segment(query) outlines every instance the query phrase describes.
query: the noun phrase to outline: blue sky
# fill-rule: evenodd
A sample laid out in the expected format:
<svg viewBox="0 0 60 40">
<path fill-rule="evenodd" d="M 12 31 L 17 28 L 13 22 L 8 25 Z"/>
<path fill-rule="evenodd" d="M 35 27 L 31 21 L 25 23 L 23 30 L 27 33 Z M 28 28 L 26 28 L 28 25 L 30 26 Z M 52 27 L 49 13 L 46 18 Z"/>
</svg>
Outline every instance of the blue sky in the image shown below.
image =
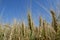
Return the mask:
<svg viewBox="0 0 60 40">
<path fill-rule="evenodd" d="M 55 10 L 56 12 L 55 8 L 56 10 L 57 0 L 0 0 L 0 19 L 2 22 L 6 23 L 7 22 L 11 23 L 15 17 L 17 20 L 24 21 L 25 21 L 26 24 L 27 22 L 27 13 L 30 8 L 31 12 L 32 18 L 36 26 L 37 25 L 39 24 L 39 16 L 43 16 L 41 17 L 46 20 L 46 21 L 50 23 L 51 21 L 51 17 L 49 11 L 51 9 Z M 3 20 L 1 20 L 1 19 L 2 19 Z"/>
</svg>

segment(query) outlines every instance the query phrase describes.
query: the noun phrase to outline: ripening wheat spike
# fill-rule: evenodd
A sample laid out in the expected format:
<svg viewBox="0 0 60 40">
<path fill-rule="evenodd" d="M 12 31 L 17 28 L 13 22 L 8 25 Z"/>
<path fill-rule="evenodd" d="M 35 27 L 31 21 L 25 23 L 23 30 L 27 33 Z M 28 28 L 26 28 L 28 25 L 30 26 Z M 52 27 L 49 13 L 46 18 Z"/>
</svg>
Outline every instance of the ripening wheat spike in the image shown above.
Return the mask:
<svg viewBox="0 0 60 40">
<path fill-rule="evenodd" d="M 31 31 L 32 29 L 32 21 L 30 12 L 28 12 L 28 24 Z"/>
<path fill-rule="evenodd" d="M 14 32 L 14 28 L 12 27 L 11 31 L 9 40 L 12 40 L 13 32 Z"/>
<path fill-rule="evenodd" d="M 41 26 L 43 26 L 43 21 L 41 15 L 39 21 L 39 26 L 43 27 Z"/>
<path fill-rule="evenodd" d="M 49 11 L 51 12 L 52 18 L 52 26 L 53 26 L 55 31 L 57 32 L 57 21 L 56 16 L 53 10 Z"/>
<path fill-rule="evenodd" d="M 28 12 L 28 23 L 30 31 L 30 40 L 32 40 L 33 31 L 33 27 L 32 22 L 31 14 L 32 13 Z"/>
<path fill-rule="evenodd" d="M 44 40 L 46 40 L 46 21 L 44 19 L 43 24 L 43 34 Z"/>
<path fill-rule="evenodd" d="M 22 24 L 22 33 L 24 37 L 25 31 L 25 25 L 23 21 Z"/>
</svg>

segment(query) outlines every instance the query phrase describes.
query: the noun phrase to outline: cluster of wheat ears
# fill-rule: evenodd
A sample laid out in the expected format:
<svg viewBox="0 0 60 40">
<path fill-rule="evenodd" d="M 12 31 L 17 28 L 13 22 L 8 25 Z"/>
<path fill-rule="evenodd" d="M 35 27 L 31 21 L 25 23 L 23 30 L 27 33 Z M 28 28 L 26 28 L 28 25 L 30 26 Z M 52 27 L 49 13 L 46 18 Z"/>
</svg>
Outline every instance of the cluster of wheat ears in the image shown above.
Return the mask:
<svg viewBox="0 0 60 40">
<path fill-rule="evenodd" d="M 28 15 L 28 25 L 24 25 L 26 24 L 24 22 L 20 23 L 21 22 L 16 22 L 16 19 L 13 24 L 13 25 L 6 24 L 4 25 L 0 24 L 0 40 L 60 40 L 60 27 L 58 26 L 60 26 L 57 22 L 56 16 L 54 12 L 55 11 L 50 11 L 50 12 L 52 16 L 52 23 L 50 24 L 46 22 L 46 21 L 41 18 L 43 17 L 40 17 L 39 24 L 39 26 L 37 27 L 35 26 L 30 14 L 29 12 Z"/>
</svg>

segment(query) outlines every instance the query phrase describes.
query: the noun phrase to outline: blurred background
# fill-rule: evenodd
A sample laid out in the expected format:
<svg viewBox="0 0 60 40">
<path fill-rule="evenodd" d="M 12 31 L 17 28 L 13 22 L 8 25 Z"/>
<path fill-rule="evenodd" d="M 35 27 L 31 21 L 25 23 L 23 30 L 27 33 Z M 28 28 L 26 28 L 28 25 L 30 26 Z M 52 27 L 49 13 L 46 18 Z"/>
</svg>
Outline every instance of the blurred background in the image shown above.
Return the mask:
<svg viewBox="0 0 60 40">
<path fill-rule="evenodd" d="M 20 20 L 21 21 L 25 21 L 27 24 L 27 14 L 29 10 L 32 16 L 33 21 L 34 20 L 35 25 L 39 25 L 39 22 L 38 21 L 40 16 L 42 16 L 43 20 L 44 19 L 49 23 L 51 23 L 52 19 L 51 21 L 51 17 L 50 10 L 54 10 L 56 14 L 56 16 L 60 21 L 60 17 L 58 17 L 60 13 L 60 0 L 0 0 L 0 23 L 12 23 L 13 19 Z"/>
</svg>

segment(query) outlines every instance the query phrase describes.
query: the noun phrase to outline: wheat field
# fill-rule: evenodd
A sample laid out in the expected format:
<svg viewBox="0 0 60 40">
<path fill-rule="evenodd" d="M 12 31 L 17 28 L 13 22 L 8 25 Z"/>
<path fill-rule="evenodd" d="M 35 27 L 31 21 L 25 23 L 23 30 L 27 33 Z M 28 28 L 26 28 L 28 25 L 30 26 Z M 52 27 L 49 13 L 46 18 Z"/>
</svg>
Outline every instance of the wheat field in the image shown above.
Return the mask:
<svg viewBox="0 0 60 40">
<path fill-rule="evenodd" d="M 8 24 L 3 24 L 5 25 L 0 24 L 0 40 L 60 40 L 60 26 L 58 22 L 57 21 L 55 13 L 52 9 L 50 12 L 52 17 L 52 23 L 51 24 L 47 23 L 47 21 L 42 19 L 42 17 L 40 17 L 39 24 L 39 26 L 37 27 L 35 26 L 30 13 L 29 12 L 27 17 L 28 21 L 28 24 L 26 26 L 26 23 L 22 22 L 21 23 L 16 21 L 15 19 L 14 22 L 12 25 Z"/>
</svg>

